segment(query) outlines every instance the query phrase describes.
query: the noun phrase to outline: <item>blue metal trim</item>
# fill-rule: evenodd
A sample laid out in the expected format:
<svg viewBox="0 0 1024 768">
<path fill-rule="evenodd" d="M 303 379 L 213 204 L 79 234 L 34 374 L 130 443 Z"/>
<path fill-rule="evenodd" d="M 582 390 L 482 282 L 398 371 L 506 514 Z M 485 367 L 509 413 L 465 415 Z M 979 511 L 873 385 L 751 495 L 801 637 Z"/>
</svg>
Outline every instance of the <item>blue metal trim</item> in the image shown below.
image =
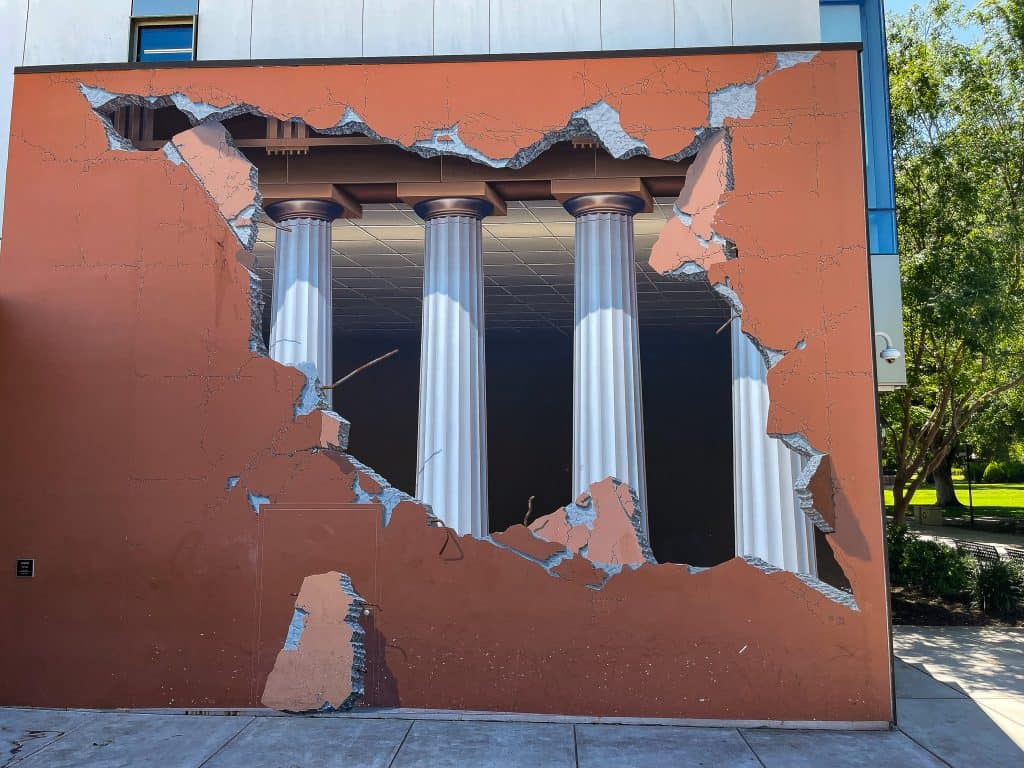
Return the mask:
<svg viewBox="0 0 1024 768">
<path fill-rule="evenodd" d="M 867 201 L 870 239 L 869 245 L 871 253 L 898 253 L 895 208 L 895 190 L 891 130 L 888 67 L 883 0 L 819 0 L 819 5 L 859 5 L 861 13 L 862 51 L 861 55 L 862 87 L 867 177 Z"/>
</svg>

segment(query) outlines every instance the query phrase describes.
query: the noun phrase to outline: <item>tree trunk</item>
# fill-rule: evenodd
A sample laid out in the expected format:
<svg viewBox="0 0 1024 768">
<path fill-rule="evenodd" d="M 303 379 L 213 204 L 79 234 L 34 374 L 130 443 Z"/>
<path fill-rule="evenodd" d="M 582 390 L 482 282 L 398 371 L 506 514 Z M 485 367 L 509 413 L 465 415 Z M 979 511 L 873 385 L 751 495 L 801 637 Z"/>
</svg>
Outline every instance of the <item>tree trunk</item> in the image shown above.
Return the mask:
<svg viewBox="0 0 1024 768">
<path fill-rule="evenodd" d="M 894 504 L 893 507 L 894 525 L 904 525 L 906 521 L 906 515 L 909 504 L 912 497 L 904 496 L 905 485 L 898 476 L 894 482 L 893 495 Z"/>
<path fill-rule="evenodd" d="M 953 460 L 951 451 L 937 468 L 933 474 L 936 492 L 936 506 L 944 508 L 964 506 L 957 497 L 952 477 Z"/>
</svg>

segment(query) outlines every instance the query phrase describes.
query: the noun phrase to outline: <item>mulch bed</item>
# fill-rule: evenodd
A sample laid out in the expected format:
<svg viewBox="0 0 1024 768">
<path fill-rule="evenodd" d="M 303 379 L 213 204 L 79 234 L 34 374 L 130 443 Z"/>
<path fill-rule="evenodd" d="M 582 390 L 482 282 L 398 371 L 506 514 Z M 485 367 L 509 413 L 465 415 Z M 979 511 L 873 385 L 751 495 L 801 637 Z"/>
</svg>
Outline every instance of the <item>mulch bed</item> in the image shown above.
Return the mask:
<svg viewBox="0 0 1024 768">
<path fill-rule="evenodd" d="M 1024 612 L 1019 611 L 1009 614 L 991 615 L 971 606 L 968 599 L 960 600 L 924 594 L 919 590 L 907 587 L 892 587 L 891 594 L 892 624 L 897 625 L 938 626 L 988 626 L 1007 627 L 1024 626 Z"/>
</svg>

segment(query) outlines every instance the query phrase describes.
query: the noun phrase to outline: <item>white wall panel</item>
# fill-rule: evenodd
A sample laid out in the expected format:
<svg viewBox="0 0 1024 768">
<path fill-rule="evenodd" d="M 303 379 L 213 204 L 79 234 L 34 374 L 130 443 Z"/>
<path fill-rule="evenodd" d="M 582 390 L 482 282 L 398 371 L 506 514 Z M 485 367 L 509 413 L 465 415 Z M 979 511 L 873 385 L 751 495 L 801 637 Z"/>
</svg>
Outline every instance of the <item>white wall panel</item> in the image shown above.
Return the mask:
<svg viewBox="0 0 1024 768">
<path fill-rule="evenodd" d="M 201 0 L 199 7 L 199 19 L 197 25 L 197 58 L 201 60 L 241 60 L 250 58 L 251 21 L 253 0 Z"/>
<path fill-rule="evenodd" d="M 363 16 L 363 56 L 428 56 L 433 54 L 433 3 L 423 0 L 373 0 L 364 3 Z"/>
<path fill-rule="evenodd" d="M 600 0 L 492 0 L 490 16 L 491 53 L 514 53 L 601 50 Z"/>
<path fill-rule="evenodd" d="M 251 58 L 256 59 L 287 58 L 330 58 L 357 57 L 362 55 L 363 13 L 363 0 L 253 0 Z M 377 0 L 367 0 L 367 5 Z M 239 19 L 241 25 L 245 19 Z"/>
<path fill-rule="evenodd" d="M 127 61 L 129 52 L 131 0 L 30 0 L 25 40 L 24 65 L 103 63 Z"/>
<path fill-rule="evenodd" d="M 709 46 L 728 46 L 732 44 L 733 25 L 731 0 L 674 0 L 675 46 L 679 48 Z"/>
<path fill-rule="evenodd" d="M 821 38 L 823 42 L 862 42 L 861 14 L 859 5 L 852 5 L 823 5 L 820 9 Z"/>
<path fill-rule="evenodd" d="M 903 328 L 901 284 L 899 256 L 891 254 L 871 254 L 871 283 L 874 325 L 875 331 L 887 333 L 891 337 L 893 346 L 904 354 L 893 364 L 876 358 L 879 390 L 887 390 L 906 385 L 905 341 Z M 885 341 L 877 336 L 874 340 L 874 346 L 876 357 L 885 348 Z"/>
<path fill-rule="evenodd" d="M 490 32 L 489 28 L 490 8 L 489 0 L 434 0 L 434 32 L 433 46 L 435 55 L 487 54 L 490 49 Z"/>
<path fill-rule="evenodd" d="M 23 50 L 28 4 L 28 0 L 0 0 L 0 223 L 3 215 L 12 100 L 13 82 L 13 68 L 22 64 Z M 2 225 L 0 225 L 0 237 L 2 237 Z"/>
<path fill-rule="evenodd" d="M 733 45 L 781 44 L 786 43 L 812 43 L 820 40 L 820 13 L 818 0 L 736 0 L 732 0 L 733 24 Z"/>
<path fill-rule="evenodd" d="M 667 48 L 674 46 L 674 15 L 673 0 L 601 0 L 601 41 L 603 50 L 617 50 Z"/>
</svg>

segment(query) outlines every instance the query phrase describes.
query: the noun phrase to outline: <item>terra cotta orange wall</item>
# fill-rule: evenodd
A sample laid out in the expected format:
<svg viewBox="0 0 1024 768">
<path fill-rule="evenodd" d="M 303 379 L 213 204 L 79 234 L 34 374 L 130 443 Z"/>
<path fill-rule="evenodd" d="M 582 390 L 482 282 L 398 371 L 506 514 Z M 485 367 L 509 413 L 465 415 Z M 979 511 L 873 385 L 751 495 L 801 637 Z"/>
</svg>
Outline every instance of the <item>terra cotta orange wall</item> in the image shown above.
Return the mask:
<svg viewBox="0 0 1024 768">
<path fill-rule="evenodd" d="M 209 67 L 20 73 L 16 78 L 0 280 L 0 423 L 5 439 L 0 472 L 0 563 L 35 556 L 37 578 L 0 580 L 9 627 L 0 636 L 0 704 L 183 707 L 257 705 L 305 575 L 344 572 L 367 602 L 367 704 L 591 714 L 807 720 L 889 720 L 892 716 L 887 608 L 878 476 L 857 57 L 855 51 L 830 51 L 779 71 L 770 52 L 552 60 Z M 161 95 L 177 92 L 213 104 L 245 103 L 277 117 L 300 116 L 317 129 L 334 125 L 351 106 L 376 133 L 406 144 L 458 123 L 460 139 L 490 157 L 508 157 L 565 124 L 573 112 L 602 98 L 619 112 L 623 128 L 664 158 L 688 146 L 708 122 L 709 94 L 734 83 L 757 83 L 754 115 L 727 120 L 735 188 L 723 194 L 715 228 L 737 245 L 739 258 L 706 263 L 711 282 L 729 282 L 744 304 L 744 330 L 787 356 L 770 371 L 771 433 L 801 433 L 830 459 L 836 527 L 828 539 L 853 588 L 857 611 L 834 602 L 788 573 L 766 574 L 738 559 L 697 574 L 671 563 L 626 570 L 595 591 L 582 567 L 565 567 L 557 578 L 505 546 L 427 526 L 423 508 L 405 501 L 385 527 L 379 505 L 354 503 L 354 467 L 342 452 L 322 449 L 320 414 L 293 418 L 302 375 L 248 351 L 250 314 L 247 255 L 197 179 L 158 152 L 111 151 L 102 124 L 78 88 L 84 83 L 118 93 Z M 247 491 L 272 500 L 254 514 Z M 680 488 L 679 514 L 697 514 Z M 345 413 L 358 431 L 359 413 Z"/>
</svg>

